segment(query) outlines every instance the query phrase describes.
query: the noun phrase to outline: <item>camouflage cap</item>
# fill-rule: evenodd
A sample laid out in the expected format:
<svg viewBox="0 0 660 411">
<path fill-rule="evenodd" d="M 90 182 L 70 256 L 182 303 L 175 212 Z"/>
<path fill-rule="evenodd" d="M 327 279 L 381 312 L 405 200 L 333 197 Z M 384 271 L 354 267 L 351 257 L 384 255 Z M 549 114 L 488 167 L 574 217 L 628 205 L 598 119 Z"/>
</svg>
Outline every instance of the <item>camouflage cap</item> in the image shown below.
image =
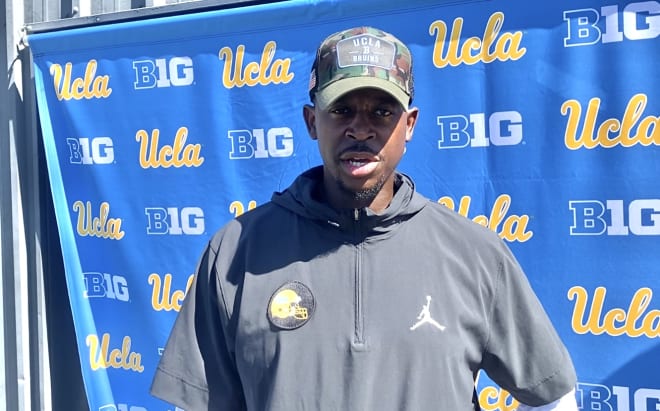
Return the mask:
<svg viewBox="0 0 660 411">
<path fill-rule="evenodd" d="M 408 48 L 393 35 L 372 27 L 359 27 L 342 31 L 329 36 L 319 46 L 310 76 L 309 93 L 311 100 L 322 110 L 345 93 L 360 88 L 377 88 L 385 91 L 393 96 L 407 109 L 413 98 L 412 56 Z"/>
</svg>

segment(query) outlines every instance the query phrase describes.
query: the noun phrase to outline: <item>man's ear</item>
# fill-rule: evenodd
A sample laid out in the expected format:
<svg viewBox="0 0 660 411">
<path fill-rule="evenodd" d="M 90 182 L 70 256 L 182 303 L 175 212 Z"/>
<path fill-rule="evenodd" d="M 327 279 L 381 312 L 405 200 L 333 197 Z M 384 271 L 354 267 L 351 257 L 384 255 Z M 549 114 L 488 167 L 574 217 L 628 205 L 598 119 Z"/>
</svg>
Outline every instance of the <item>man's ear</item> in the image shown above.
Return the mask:
<svg viewBox="0 0 660 411">
<path fill-rule="evenodd" d="M 303 116 L 307 129 L 308 133 L 313 140 L 317 140 L 318 137 L 315 124 L 316 116 L 315 110 L 314 106 L 308 105 L 303 106 Z"/>
<path fill-rule="evenodd" d="M 413 107 L 408 110 L 407 114 L 406 125 L 407 130 L 406 131 L 406 142 L 411 141 L 413 136 L 414 128 L 416 124 L 419 112 L 419 110 L 417 107 Z"/>
</svg>

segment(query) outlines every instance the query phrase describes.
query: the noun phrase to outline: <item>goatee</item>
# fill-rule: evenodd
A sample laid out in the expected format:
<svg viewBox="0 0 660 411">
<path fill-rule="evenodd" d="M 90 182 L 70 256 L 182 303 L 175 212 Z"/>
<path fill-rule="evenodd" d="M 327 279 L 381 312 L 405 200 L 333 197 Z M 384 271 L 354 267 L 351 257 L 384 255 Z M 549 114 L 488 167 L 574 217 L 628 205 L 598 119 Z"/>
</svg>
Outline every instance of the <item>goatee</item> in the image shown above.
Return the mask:
<svg viewBox="0 0 660 411">
<path fill-rule="evenodd" d="M 387 179 L 385 175 L 381 175 L 378 181 L 373 185 L 364 189 L 356 191 L 348 187 L 339 179 L 336 180 L 337 184 L 341 191 L 345 194 L 347 198 L 350 197 L 354 202 L 367 205 L 371 203 L 376 197 L 381 190 Z"/>
</svg>

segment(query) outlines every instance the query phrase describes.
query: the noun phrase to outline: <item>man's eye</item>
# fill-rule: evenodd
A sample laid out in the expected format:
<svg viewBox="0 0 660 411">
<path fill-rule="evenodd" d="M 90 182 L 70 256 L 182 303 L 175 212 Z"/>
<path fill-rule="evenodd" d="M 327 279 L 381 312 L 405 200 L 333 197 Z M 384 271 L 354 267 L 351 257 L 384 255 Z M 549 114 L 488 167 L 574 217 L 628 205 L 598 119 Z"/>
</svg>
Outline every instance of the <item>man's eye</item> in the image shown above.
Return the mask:
<svg viewBox="0 0 660 411">
<path fill-rule="evenodd" d="M 385 117 L 392 115 L 392 111 L 389 110 L 384 108 L 380 108 L 375 110 L 375 114 L 378 116 Z"/>
<path fill-rule="evenodd" d="M 335 107 L 330 110 L 331 113 L 339 115 L 343 115 L 346 114 L 350 112 L 350 109 L 346 107 L 338 106 L 339 107 Z"/>
</svg>

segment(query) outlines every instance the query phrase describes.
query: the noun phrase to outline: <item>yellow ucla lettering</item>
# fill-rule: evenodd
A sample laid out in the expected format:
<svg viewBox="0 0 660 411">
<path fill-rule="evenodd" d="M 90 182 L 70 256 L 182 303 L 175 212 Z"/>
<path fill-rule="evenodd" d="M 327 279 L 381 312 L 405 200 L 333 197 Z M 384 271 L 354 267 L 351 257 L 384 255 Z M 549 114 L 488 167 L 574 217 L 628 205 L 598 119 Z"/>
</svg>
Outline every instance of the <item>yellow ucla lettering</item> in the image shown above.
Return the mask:
<svg viewBox="0 0 660 411">
<path fill-rule="evenodd" d="M 122 218 L 109 218 L 110 205 L 106 202 L 101 203 L 100 208 L 100 215 L 94 218 L 90 200 L 85 203 L 79 200 L 73 204 L 73 210 L 78 213 L 77 222 L 77 233 L 82 236 L 92 236 L 102 238 L 107 238 L 115 240 L 119 240 L 123 238 L 125 234 L 121 229 Z"/>
<path fill-rule="evenodd" d="M 483 411 L 512 411 L 516 410 L 519 404 L 507 391 L 498 387 L 490 386 L 486 386 L 479 394 L 479 403 Z"/>
<path fill-rule="evenodd" d="M 251 87 L 258 84 L 262 85 L 275 84 L 285 84 L 290 82 L 294 78 L 294 74 L 289 72 L 291 61 L 289 58 L 281 59 L 274 59 L 277 45 L 275 41 L 269 41 L 264 46 L 259 63 L 255 62 L 250 62 L 243 69 L 243 61 L 245 53 L 245 46 L 240 44 L 237 48 L 235 62 L 232 49 L 229 47 L 223 47 L 219 52 L 218 56 L 220 60 L 225 60 L 223 71 L 222 82 L 225 88 L 241 87 L 245 85 Z M 232 71 L 232 62 L 233 64 L 233 74 Z"/>
<path fill-rule="evenodd" d="M 498 233 L 501 238 L 511 242 L 515 241 L 524 242 L 528 241 L 533 235 L 533 231 L 527 231 L 527 226 L 529 222 L 529 215 L 524 215 L 520 216 L 516 215 L 507 215 L 511 202 L 511 197 L 506 194 L 501 194 L 495 201 L 491 210 L 489 217 L 485 215 L 478 215 L 472 218 L 473 221 Z M 464 196 L 460 199 L 458 210 L 456 210 L 454 200 L 450 197 L 446 196 L 439 199 L 438 202 L 468 218 L 471 200 L 471 196 Z"/>
<path fill-rule="evenodd" d="M 454 20 L 449 38 L 447 39 L 448 28 L 445 22 L 441 20 L 434 21 L 429 28 L 429 34 L 436 36 L 433 52 L 433 63 L 438 68 L 449 66 L 457 66 L 462 63 L 472 65 L 479 62 L 490 63 L 496 60 L 504 61 L 509 60 L 517 60 L 526 54 L 526 48 L 520 46 L 524 34 L 520 31 L 513 33 L 505 32 L 500 35 L 504 20 L 504 14 L 499 11 L 490 16 L 483 34 L 483 38 L 475 37 L 468 38 L 459 49 L 463 23 L 463 19 L 459 17 Z"/>
<path fill-rule="evenodd" d="M 601 100 L 593 97 L 589 102 L 584 117 L 582 132 L 578 134 L 578 129 L 582 114 L 582 105 L 576 100 L 569 100 L 563 103 L 561 109 L 562 115 L 568 115 L 568 119 L 565 134 L 565 146 L 573 151 L 583 147 L 589 149 L 599 146 L 610 148 L 620 144 L 624 147 L 629 147 L 639 144 L 643 146 L 660 145 L 660 116 L 648 116 L 642 119 L 642 115 L 647 105 L 648 97 L 640 92 L 631 98 L 626 108 L 621 121 L 613 118 L 604 120 L 596 129 L 597 114 L 600 107 Z"/>
<path fill-rule="evenodd" d="M 113 92 L 109 85 L 110 78 L 108 75 L 100 76 L 96 76 L 97 60 L 90 60 L 86 66 L 84 77 L 72 79 L 72 63 L 66 63 L 64 69 L 58 64 L 53 64 L 50 68 L 50 72 L 53 77 L 55 90 L 58 100 L 74 100 L 98 98 L 106 98 Z"/>
<path fill-rule="evenodd" d="M 172 166 L 176 168 L 184 167 L 199 167 L 204 161 L 204 157 L 201 156 L 201 144 L 190 144 L 186 145 L 188 130 L 186 127 L 180 127 L 177 131 L 174 140 L 173 145 L 164 145 L 159 148 L 159 139 L 160 133 L 159 129 L 153 129 L 151 135 L 145 130 L 140 130 L 135 134 L 136 141 L 140 143 L 139 156 L 139 164 L 143 169 L 160 167 L 167 168 Z"/>
<path fill-rule="evenodd" d="M 89 354 L 90 364 L 92 370 L 111 368 L 130 370 L 141 373 L 145 369 L 141 362 L 141 354 L 135 352 L 131 352 L 131 338 L 126 335 L 123 339 L 121 348 L 117 348 L 110 350 L 110 334 L 105 332 L 99 345 L 99 336 L 92 334 L 88 335 L 86 339 L 86 344 L 90 349 Z"/>
<path fill-rule="evenodd" d="M 246 211 L 245 207 L 243 203 L 237 200 L 232 202 L 229 207 L 229 211 L 234 214 L 235 218 L 241 215 Z M 256 201 L 252 200 L 251 199 L 248 203 L 247 211 L 254 209 L 257 205 Z"/>
<path fill-rule="evenodd" d="M 151 273 L 148 278 L 148 283 L 153 286 L 152 297 L 152 308 L 156 311 L 169 311 L 173 310 L 177 312 L 180 311 L 182 303 L 194 280 L 194 275 L 190 275 L 187 281 L 185 290 L 177 290 L 171 292 L 172 275 L 169 273 L 165 274 L 163 279 L 156 273 Z"/>
<path fill-rule="evenodd" d="M 626 335 L 630 337 L 636 337 L 645 336 L 649 338 L 655 338 L 660 336 L 660 310 L 653 309 L 646 312 L 654 292 L 649 288 L 644 287 L 636 291 L 628 307 L 627 311 L 620 308 L 614 308 L 603 314 L 603 310 L 606 293 L 606 287 L 596 287 L 588 316 L 587 311 L 589 297 L 587 292 L 583 287 L 575 286 L 568 290 L 568 300 L 576 300 L 572 318 L 572 326 L 574 331 L 579 334 L 591 333 L 595 335 L 606 334 L 614 336 Z"/>
</svg>

